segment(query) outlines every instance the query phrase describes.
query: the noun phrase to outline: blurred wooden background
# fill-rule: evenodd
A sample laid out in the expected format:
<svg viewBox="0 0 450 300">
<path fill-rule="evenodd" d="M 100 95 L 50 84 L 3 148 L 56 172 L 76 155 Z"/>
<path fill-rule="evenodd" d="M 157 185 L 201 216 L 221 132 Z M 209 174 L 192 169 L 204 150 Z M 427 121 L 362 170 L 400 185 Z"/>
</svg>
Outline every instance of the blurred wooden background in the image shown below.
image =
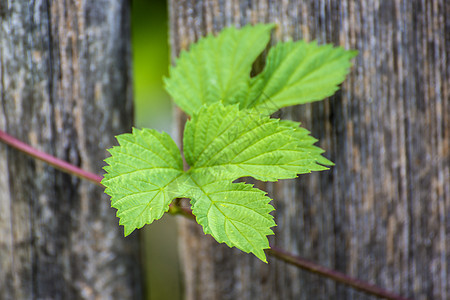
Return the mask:
<svg viewBox="0 0 450 300">
<path fill-rule="evenodd" d="M 115 143 L 114 135 L 130 130 L 133 112 L 130 27 L 130 3 L 126 0 L 72 1 L 50 1 L 0 0 L 0 129 L 37 148 L 89 171 L 101 174 L 107 149 Z M 126 240 L 108 198 L 98 186 L 59 171 L 0 143 L 0 299 L 138 299 L 142 297 L 138 242 L 136 234 Z"/>
</svg>

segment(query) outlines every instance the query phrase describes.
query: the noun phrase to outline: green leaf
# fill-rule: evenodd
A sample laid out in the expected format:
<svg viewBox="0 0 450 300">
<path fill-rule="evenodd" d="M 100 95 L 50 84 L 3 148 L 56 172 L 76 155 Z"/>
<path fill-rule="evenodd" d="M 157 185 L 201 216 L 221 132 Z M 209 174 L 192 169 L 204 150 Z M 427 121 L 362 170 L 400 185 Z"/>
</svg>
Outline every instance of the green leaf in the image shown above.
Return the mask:
<svg viewBox="0 0 450 300">
<path fill-rule="evenodd" d="M 334 166 L 334 163 L 327 159 L 321 155 L 326 151 L 314 145 L 318 140 L 311 136 L 309 131 L 304 128 L 300 127 L 300 123 L 289 120 L 280 120 L 281 125 L 293 128 L 295 132 L 294 132 L 293 136 L 298 142 L 299 147 L 310 153 L 311 156 L 313 156 L 318 164 L 326 166 Z M 312 170 L 315 171 L 321 171 L 319 170 Z"/>
<path fill-rule="evenodd" d="M 108 150 L 112 156 L 105 159 L 108 165 L 104 167 L 106 173 L 101 183 L 106 187 L 105 192 L 111 196 L 111 206 L 117 209 L 117 215 L 120 219 L 120 225 L 124 226 L 125 235 L 129 235 L 134 229 L 142 227 L 162 217 L 163 213 L 167 211 L 172 200 L 177 197 L 178 191 L 170 185 L 183 174 L 183 162 L 178 148 L 168 134 L 146 129 L 141 130 L 133 129 L 132 134 L 123 134 L 116 137 L 120 145 Z"/>
<path fill-rule="evenodd" d="M 350 59 L 357 55 L 357 51 L 348 51 L 340 47 L 335 48 L 330 44 L 319 46 L 316 42 L 308 43 L 303 41 L 280 43 L 270 49 L 264 70 L 251 80 L 251 89 L 244 107 L 257 109 L 258 111 L 270 114 L 283 107 L 311 102 L 321 100 L 335 93 L 338 89 L 338 85 L 343 82 L 348 72 L 351 65 Z"/>
<path fill-rule="evenodd" d="M 219 242 L 223 242 L 231 247 L 235 246 L 245 252 L 254 254 L 262 260 L 267 261 L 263 250 L 269 247 L 267 235 L 273 234 L 270 228 L 276 226 L 270 213 L 273 209 L 265 192 L 243 183 L 232 183 L 237 178 L 251 176 L 259 180 L 270 181 L 287 178 L 295 178 L 297 174 L 327 169 L 318 163 L 330 163 L 320 155 L 324 151 L 313 145 L 317 141 L 295 122 L 278 120 L 252 113 L 248 110 L 239 110 L 238 104 L 225 106 L 219 103 L 201 108 L 186 125 L 184 136 L 184 148 L 186 161 L 191 166 L 187 172 L 183 172 L 183 162 L 179 151 L 173 140 L 167 134 L 147 129 L 140 130 L 134 129 L 132 134 L 124 134 L 117 137 L 120 145 L 109 149 L 112 156 L 104 160 L 109 164 L 104 168 L 107 172 L 102 182 L 106 188 L 105 192 L 111 196 L 111 205 L 117 209 L 117 215 L 125 229 L 125 235 L 159 218 L 168 210 L 170 202 L 176 197 L 190 197 L 194 215 L 206 234 L 210 234 Z"/>
<path fill-rule="evenodd" d="M 184 152 L 187 163 L 191 166 L 191 172 L 223 179 L 234 180 L 238 178 L 249 176 L 262 181 L 275 181 L 282 179 L 295 178 L 299 174 L 328 169 L 316 163 L 327 161 L 320 155 L 323 151 L 313 145 L 316 140 L 309 136 L 309 132 L 302 128 L 298 127 L 299 123 L 278 120 L 256 114 L 252 114 L 246 110 L 239 110 L 238 105 L 226 106 L 219 103 L 201 109 L 186 125 L 184 135 Z"/>
<path fill-rule="evenodd" d="M 222 101 L 227 104 L 239 103 L 242 99 L 246 99 L 249 89 L 252 64 L 266 46 L 270 38 L 270 34 L 273 24 L 260 24 L 253 26 L 247 25 L 241 29 L 231 28 L 226 28 L 216 36 L 210 35 L 201 39 L 190 47 L 189 52 L 183 50 L 176 62 L 176 66 L 169 68 L 170 77 L 164 79 L 166 89 L 177 105 L 189 115 L 191 115 L 200 109 L 202 105 Z"/>
<path fill-rule="evenodd" d="M 266 25 L 246 26 L 241 29 L 227 28 L 215 37 L 211 35 L 192 45 L 189 52 L 182 52 L 175 66 L 170 69 L 170 77 L 165 79 L 166 88 L 179 106 L 192 117 L 186 124 L 183 140 L 184 156 L 190 169 L 183 172 L 183 160 L 176 145 L 169 135 L 152 130 L 133 130 L 132 134 L 124 134 L 117 137 L 120 145 L 109 149 L 112 156 L 104 160 L 109 164 L 104 168 L 107 173 L 102 181 L 109 196 L 127 236 L 135 229 L 159 219 L 169 208 L 170 201 L 178 197 L 190 198 L 194 215 L 206 234 L 211 234 L 217 241 L 253 254 L 267 263 L 264 250 L 270 247 L 266 236 L 273 234 L 271 227 L 276 226 L 270 213 L 274 208 L 268 203 L 272 200 L 263 192 L 246 183 L 233 183 L 237 178 L 250 177 L 264 181 L 294 178 L 299 174 L 323 170 L 334 164 L 322 156 L 323 150 L 313 144 L 317 141 L 297 122 L 274 119 L 267 116 L 281 107 L 320 100 L 334 93 L 347 74 L 351 59 L 357 53 L 328 45 L 320 46 L 316 43 L 294 42 L 281 43 L 271 49 L 263 72 L 250 79 L 252 64 L 268 43 L 273 24 Z"/>
<path fill-rule="evenodd" d="M 221 180 L 216 181 L 209 177 L 200 176 L 191 173 L 190 180 L 193 184 L 187 193 L 187 197 L 192 199 L 193 213 L 196 217 L 197 222 L 202 226 L 205 234 L 210 234 L 220 243 L 225 243 L 230 247 L 236 247 L 247 253 L 252 253 L 262 261 L 267 262 L 264 250 L 269 248 L 269 244 L 266 236 L 273 234 L 271 227 L 276 226 L 270 213 L 274 208 L 268 203 L 272 200 L 264 194 L 266 193 L 248 184 L 242 183 L 233 183 Z"/>
</svg>

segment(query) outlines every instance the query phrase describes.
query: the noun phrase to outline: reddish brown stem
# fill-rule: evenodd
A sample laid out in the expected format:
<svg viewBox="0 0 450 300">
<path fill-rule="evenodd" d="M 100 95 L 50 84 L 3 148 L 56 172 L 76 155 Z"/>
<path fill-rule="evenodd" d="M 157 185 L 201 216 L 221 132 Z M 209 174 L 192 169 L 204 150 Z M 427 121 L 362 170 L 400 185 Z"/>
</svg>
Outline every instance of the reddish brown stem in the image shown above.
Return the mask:
<svg viewBox="0 0 450 300">
<path fill-rule="evenodd" d="M 288 252 L 271 245 L 271 249 L 266 250 L 267 254 L 303 269 L 352 287 L 368 294 L 391 300 L 409 300 L 400 296 L 376 286 L 348 276 L 335 270 L 329 269 Z M 14 148 L 51 165 L 58 169 L 83 179 L 86 179 L 102 187 L 101 181 L 102 177 L 82 169 L 34 148 L 16 139 L 0 130 L 0 140 Z M 177 205 L 178 201 L 174 201 L 169 208 L 169 212 L 173 214 L 178 214 L 191 219 L 195 219 L 195 217 L 190 209 Z"/>
<path fill-rule="evenodd" d="M 37 159 L 45 162 L 62 171 L 76 176 L 80 178 L 88 180 L 98 185 L 102 186 L 101 181 L 102 177 L 82 169 L 67 162 L 50 155 L 44 152 L 38 150 L 20 141 L 4 132 L 0 130 L 0 140 L 14 148 L 23 152 Z"/>
<path fill-rule="evenodd" d="M 295 266 L 308 271 L 331 279 L 335 281 L 352 287 L 363 292 L 386 299 L 397 300 L 408 300 L 408 299 L 385 290 L 379 287 L 346 275 L 345 274 L 322 266 L 295 255 L 277 247 L 271 245 L 271 249 L 267 249 L 266 253 Z"/>
</svg>

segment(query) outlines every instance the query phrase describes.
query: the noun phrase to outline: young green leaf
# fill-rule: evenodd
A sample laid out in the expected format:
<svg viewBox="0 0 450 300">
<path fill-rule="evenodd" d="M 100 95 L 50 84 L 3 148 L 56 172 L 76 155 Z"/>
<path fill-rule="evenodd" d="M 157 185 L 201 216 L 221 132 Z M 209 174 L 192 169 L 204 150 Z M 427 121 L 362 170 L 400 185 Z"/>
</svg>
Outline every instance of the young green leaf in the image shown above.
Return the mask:
<svg viewBox="0 0 450 300">
<path fill-rule="evenodd" d="M 179 197 L 191 199 L 192 208 L 198 224 L 202 226 L 205 234 L 209 234 L 220 243 L 225 243 L 230 247 L 235 247 L 247 253 L 252 253 L 263 261 L 267 263 L 264 250 L 269 248 L 267 236 L 273 234 L 271 227 L 276 226 L 270 213 L 274 208 L 268 203 L 272 200 L 265 193 L 249 184 L 241 183 L 234 183 L 229 180 L 224 180 L 215 176 L 208 176 L 202 173 L 192 172 L 192 169 L 175 180 L 172 187 L 179 192 Z"/>
<path fill-rule="evenodd" d="M 186 124 L 184 135 L 184 152 L 187 163 L 191 166 L 191 172 L 200 173 L 206 176 L 214 176 L 218 178 L 232 180 L 249 176 L 262 181 L 275 181 L 282 179 L 295 178 L 299 174 L 328 169 L 316 163 L 325 161 L 321 156 L 322 150 L 312 145 L 317 141 L 308 135 L 308 131 L 298 127 L 298 123 L 283 121 L 250 113 L 245 110 L 239 110 L 238 106 L 223 106 L 220 102 L 203 108 Z"/>
<path fill-rule="evenodd" d="M 151 223 L 156 219 L 161 218 L 164 212 L 168 211 L 170 202 L 177 197 L 177 190 L 170 186 L 183 172 L 183 162 L 178 148 L 168 134 L 146 129 L 141 130 L 133 129 L 132 134 L 123 134 L 116 137 L 120 145 L 108 150 L 112 156 L 104 159 L 109 165 L 104 167 L 106 173 L 101 183 L 106 187 L 105 192 L 111 196 L 111 206 L 117 209 L 117 215 L 120 219 L 120 224 L 124 226 L 125 235 L 129 235 L 135 229 Z"/>
<path fill-rule="evenodd" d="M 170 78 L 165 79 L 166 88 L 179 106 L 192 117 L 186 124 L 183 140 L 184 155 L 190 169 L 183 172 L 183 162 L 177 146 L 167 134 L 146 129 L 138 130 L 117 137 L 120 145 L 110 149 L 111 156 L 105 160 L 109 165 L 105 167 L 107 173 L 102 181 L 120 218 L 120 224 L 125 226 L 125 235 L 161 217 L 173 199 L 179 197 L 190 198 L 194 215 L 206 234 L 211 234 L 217 241 L 253 254 L 265 262 L 264 249 L 269 248 L 267 235 L 273 234 L 271 229 L 275 224 L 270 213 L 273 209 L 265 193 L 245 183 L 233 183 L 237 178 L 250 177 L 264 181 L 293 178 L 299 174 L 323 170 L 334 164 L 322 156 L 323 150 L 313 145 L 317 141 L 297 122 L 274 119 L 267 116 L 282 107 L 319 100 L 331 95 L 343 80 L 350 66 L 350 59 L 357 53 L 328 45 L 320 46 L 315 43 L 296 42 L 280 43 L 269 52 L 266 65 L 262 73 L 251 79 L 250 73 L 253 62 L 269 41 L 270 32 L 274 25 L 247 26 L 241 29 L 229 28 L 217 35 L 203 38 L 187 52 L 182 52 L 176 66 L 170 69 Z"/>
<path fill-rule="evenodd" d="M 184 133 L 184 154 L 190 169 L 176 181 L 176 190 L 180 191 L 184 197 L 192 199 L 193 211 L 199 224 L 203 226 L 205 233 L 210 234 L 219 242 L 224 242 L 230 247 L 234 246 L 246 252 L 251 252 L 265 262 L 264 249 L 268 248 L 267 235 L 272 234 L 270 227 L 276 226 L 269 213 L 273 208 L 267 203 L 271 200 L 263 192 L 248 185 L 231 183 L 236 179 L 249 176 L 265 181 L 275 181 L 279 179 L 294 178 L 299 174 L 327 169 L 318 162 L 328 165 L 333 164 L 321 156 L 323 150 L 313 145 L 317 141 L 304 129 L 299 127 L 299 123 L 274 119 L 244 110 L 239 110 L 238 104 L 225 106 L 219 102 L 201 108 L 186 125 Z"/>
<path fill-rule="evenodd" d="M 250 81 L 250 74 L 253 62 L 266 46 L 270 38 L 270 34 L 273 24 L 259 24 L 254 26 L 247 25 L 241 29 L 231 27 L 223 30 L 216 36 L 210 35 L 201 39 L 190 47 L 189 52 L 182 51 L 174 67 L 170 67 L 170 78 L 164 78 L 166 89 L 177 105 L 189 115 L 191 115 L 200 109 L 203 104 L 210 104 L 221 100 L 228 104 L 238 103 L 247 97 Z"/>
<path fill-rule="evenodd" d="M 282 121 L 239 109 L 238 105 L 223 106 L 220 102 L 201 108 L 186 125 L 184 136 L 184 146 L 185 158 L 191 169 L 184 173 L 182 160 L 179 150 L 173 141 L 167 134 L 147 129 L 140 130 L 134 129 L 132 134 L 124 134 L 117 137 L 120 145 L 109 149 L 112 156 L 104 160 L 109 164 L 104 168 L 107 172 L 102 182 L 106 187 L 105 192 L 111 196 L 112 206 L 116 208 L 121 225 L 124 225 L 126 235 L 130 234 L 133 230 L 160 218 L 169 207 L 170 202 L 177 197 L 190 198 L 197 221 L 203 226 L 205 234 L 211 234 L 217 241 L 253 254 L 266 262 L 264 251 L 268 246 L 267 235 L 272 234 L 271 227 L 276 226 L 270 213 L 274 209 L 269 204 L 270 200 L 264 192 L 243 183 L 232 183 L 235 179 L 250 176 L 260 180 L 271 181 L 288 178 L 294 178 L 298 174 L 327 169 L 319 163 L 330 164 L 327 160 L 321 156 L 322 150 L 313 145 L 316 140 L 296 122 Z"/>
<path fill-rule="evenodd" d="M 357 51 L 348 51 L 340 47 L 335 48 L 331 45 L 318 46 L 316 42 L 308 43 L 303 41 L 280 43 L 270 49 L 264 70 L 251 80 L 251 89 L 246 102 L 242 107 L 253 108 L 266 113 L 270 114 L 283 107 L 311 102 L 321 100 L 331 95 L 338 89 L 338 85 L 343 82 L 351 66 L 350 59 L 357 55 Z"/>
<path fill-rule="evenodd" d="M 247 253 L 252 253 L 262 261 L 267 262 L 264 250 L 270 247 L 266 236 L 273 234 L 271 227 L 276 226 L 270 213 L 274 208 L 268 203 L 272 200 L 264 194 L 266 193 L 247 184 L 243 183 L 233 183 L 229 181 L 218 180 L 193 173 L 190 173 L 189 178 L 192 185 L 186 196 L 192 200 L 193 213 L 196 217 L 197 222 L 202 226 L 205 234 L 210 234 L 220 243 L 225 243 L 230 247 L 236 247 Z"/>
</svg>

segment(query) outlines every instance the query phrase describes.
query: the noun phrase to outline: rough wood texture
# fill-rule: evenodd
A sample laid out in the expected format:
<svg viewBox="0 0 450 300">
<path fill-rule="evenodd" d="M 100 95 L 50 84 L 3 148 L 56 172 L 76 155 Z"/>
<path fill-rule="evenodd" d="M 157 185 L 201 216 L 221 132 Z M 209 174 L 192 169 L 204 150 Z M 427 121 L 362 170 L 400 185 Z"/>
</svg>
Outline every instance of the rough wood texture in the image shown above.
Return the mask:
<svg viewBox="0 0 450 300">
<path fill-rule="evenodd" d="M 1 129 L 39 149 L 93 172 L 102 173 L 103 160 L 107 155 L 105 149 L 114 143 L 114 135 L 130 129 L 132 117 L 132 98 L 130 65 L 129 0 L 73 1 L 46 1 L 0 0 L 0 87 L 1 91 L 0 122 Z M 100 188 L 54 169 L 0 144 L 0 299 L 140 299 L 140 289 L 137 238 L 133 237 L 125 239 L 109 200 Z"/>
<path fill-rule="evenodd" d="M 450 299 L 450 187 L 449 182 L 450 150 L 450 72 L 449 63 L 450 35 L 450 2 L 443 0 L 375 0 L 361 1 L 339 0 L 307 0 L 303 1 L 247 0 L 220 1 L 216 0 L 170 0 L 170 25 L 172 58 L 201 36 L 218 31 L 225 26 L 261 22 L 274 22 L 279 25 L 273 34 L 273 42 L 289 38 L 332 43 L 360 51 L 350 75 L 337 95 L 324 102 L 283 110 L 282 117 L 301 121 L 320 140 L 319 144 L 336 164 L 330 171 L 301 176 L 298 180 L 285 181 L 268 186 L 269 195 L 275 199 L 277 228 L 273 244 L 325 265 L 415 299 Z M 210 237 L 205 237 L 198 225 L 182 220 L 180 224 L 180 239 L 187 299 L 369 299 L 373 298 L 271 259 L 267 266 L 251 256 L 215 243 Z M 180 113 L 179 124 L 185 119 Z"/>
</svg>

